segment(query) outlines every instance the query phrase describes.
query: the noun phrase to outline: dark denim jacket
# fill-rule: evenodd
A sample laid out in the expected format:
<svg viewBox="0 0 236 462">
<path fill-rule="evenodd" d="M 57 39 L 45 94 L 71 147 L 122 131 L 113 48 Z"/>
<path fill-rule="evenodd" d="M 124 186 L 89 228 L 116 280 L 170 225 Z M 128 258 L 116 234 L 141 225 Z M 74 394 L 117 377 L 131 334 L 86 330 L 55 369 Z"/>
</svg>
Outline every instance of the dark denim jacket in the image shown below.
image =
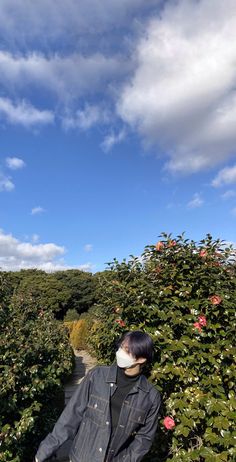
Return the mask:
<svg viewBox="0 0 236 462">
<path fill-rule="evenodd" d="M 72 438 L 73 442 L 70 453 L 71 462 L 102 462 L 106 461 L 119 462 L 139 462 L 149 450 L 155 435 L 158 422 L 158 414 L 161 401 L 160 394 L 147 380 L 142 374 L 123 402 L 117 428 L 112 441 L 109 441 L 111 433 L 110 408 L 110 398 L 116 389 L 117 364 L 109 366 L 97 366 L 90 370 L 78 387 L 56 423 L 51 433 L 41 442 L 36 456 L 39 462 L 43 462 L 48 458 L 68 439 Z"/>
</svg>

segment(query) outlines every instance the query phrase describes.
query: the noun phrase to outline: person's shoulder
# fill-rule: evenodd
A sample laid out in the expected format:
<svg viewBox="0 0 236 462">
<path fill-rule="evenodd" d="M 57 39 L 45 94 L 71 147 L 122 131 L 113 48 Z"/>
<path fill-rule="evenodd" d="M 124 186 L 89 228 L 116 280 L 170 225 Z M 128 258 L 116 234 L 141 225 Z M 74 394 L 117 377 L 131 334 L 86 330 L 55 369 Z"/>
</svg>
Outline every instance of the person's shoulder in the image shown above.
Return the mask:
<svg viewBox="0 0 236 462">
<path fill-rule="evenodd" d="M 93 367 L 89 370 L 89 374 L 92 376 L 104 375 L 109 370 L 110 366 L 104 365 L 97 365 Z"/>
<path fill-rule="evenodd" d="M 146 386 L 148 391 L 150 394 L 152 400 L 160 400 L 161 398 L 161 394 L 159 390 L 158 390 L 154 384 L 150 383 L 148 379 L 143 375 L 145 383 Z"/>
<path fill-rule="evenodd" d="M 152 402 L 155 406 L 161 407 L 160 406 L 162 402 L 162 397 L 160 392 L 154 385 L 150 384 L 151 385 L 151 389 L 150 393 Z"/>
</svg>

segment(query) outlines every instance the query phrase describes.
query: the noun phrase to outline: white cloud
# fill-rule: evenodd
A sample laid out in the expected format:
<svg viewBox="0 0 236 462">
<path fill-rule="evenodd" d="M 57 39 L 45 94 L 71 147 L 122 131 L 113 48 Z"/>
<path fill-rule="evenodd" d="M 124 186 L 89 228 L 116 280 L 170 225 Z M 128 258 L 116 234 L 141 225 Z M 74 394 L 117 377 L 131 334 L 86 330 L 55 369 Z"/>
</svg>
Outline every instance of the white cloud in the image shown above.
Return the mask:
<svg viewBox="0 0 236 462">
<path fill-rule="evenodd" d="M 46 47 L 58 40 L 68 45 L 72 41 L 76 44 L 80 37 L 85 34 L 93 36 L 97 33 L 99 34 L 109 29 L 113 31 L 125 25 L 130 25 L 136 13 L 141 16 L 150 6 L 159 4 L 159 0 L 116 0 L 79 0 L 59 0 L 55 1 L 49 0 L 42 0 L 34 2 L 30 0 L 18 1 L 20 0 L 1 0 L 0 5 L 0 13 L 1 33 L 2 41 L 13 47 L 16 46 L 26 46 L 35 45 L 35 41 Z"/>
<path fill-rule="evenodd" d="M 87 244 L 84 246 L 84 250 L 87 252 L 91 252 L 93 249 L 93 245 L 91 244 Z"/>
<path fill-rule="evenodd" d="M 16 103 L 12 102 L 9 98 L 0 97 L 0 119 L 6 120 L 9 123 L 16 125 L 21 125 L 25 127 L 32 127 L 40 125 L 49 124 L 54 122 L 54 116 L 52 112 L 48 110 L 39 110 L 37 109 L 29 103 L 22 101 Z"/>
<path fill-rule="evenodd" d="M 4 173 L 0 172 L 0 191 L 8 191 L 8 192 L 13 190 L 15 186 L 10 177 L 5 175 Z"/>
<path fill-rule="evenodd" d="M 107 110 L 102 108 L 98 106 L 86 104 L 84 110 L 77 110 L 75 114 L 71 114 L 67 115 L 62 118 L 62 124 L 65 129 L 74 129 L 78 128 L 82 130 L 87 130 L 96 125 L 100 123 L 105 124 L 103 123 L 108 123 L 111 117 Z"/>
<path fill-rule="evenodd" d="M 226 192 L 221 195 L 221 198 L 225 200 L 232 198 L 236 196 L 236 191 L 232 190 L 227 190 Z"/>
<path fill-rule="evenodd" d="M 109 152 L 113 147 L 114 145 L 119 143 L 123 141 L 124 140 L 126 135 L 126 132 L 123 128 L 121 131 L 116 134 L 113 132 L 109 133 L 111 134 L 106 135 L 102 143 L 101 142 L 101 147 L 105 152 Z"/>
<path fill-rule="evenodd" d="M 95 265 L 89 262 L 78 266 L 78 269 L 82 270 L 80 271 L 92 272 L 92 271 L 95 267 Z"/>
<path fill-rule="evenodd" d="M 25 166 L 25 162 L 21 159 L 16 157 L 7 157 L 6 159 L 6 163 L 7 167 L 13 170 L 16 170 L 24 167 Z"/>
<path fill-rule="evenodd" d="M 67 55 L 60 55 L 55 53 L 48 56 L 38 52 L 29 53 L 26 55 L 14 55 L 8 52 L 0 51 L 0 65 L 1 69 L 0 82 L 8 91 L 27 89 L 27 86 L 49 90 L 61 100 L 73 100 L 84 94 L 93 94 L 102 88 L 106 89 L 109 81 L 113 78 L 117 78 L 125 73 L 129 64 L 119 56 L 114 56 L 108 57 L 98 52 L 90 55 L 85 56 L 79 53 L 74 53 Z"/>
<path fill-rule="evenodd" d="M 213 187 L 217 187 L 234 183 L 236 183 L 236 165 L 232 166 L 234 167 L 226 167 L 220 171 L 212 182 Z"/>
<path fill-rule="evenodd" d="M 227 0 L 227 6 L 220 0 L 199 0 L 181 0 L 177 2 L 167 2 L 162 14 L 150 22 L 145 35 L 137 45 L 136 56 L 137 63 L 136 70 L 130 82 L 125 85 L 117 105 L 118 112 L 124 121 L 138 131 L 148 145 L 155 145 L 170 158 L 165 167 L 172 172 L 190 173 L 209 168 L 222 162 L 235 153 L 236 137 L 236 93 L 235 89 L 236 73 L 235 63 L 236 59 L 235 34 L 236 26 L 236 0 Z"/>
<path fill-rule="evenodd" d="M 80 269 L 84 271 L 92 271 L 96 266 L 89 262 L 81 265 L 71 266 L 66 264 L 63 257 L 66 251 L 63 246 L 59 246 L 53 243 L 39 244 L 34 244 L 27 242 L 22 242 L 10 234 L 6 234 L 3 230 L 0 229 L 0 269 L 7 271 L 17 271 L 21 269 L 26 269 L 35 268 L 43 270 L 47 272 L 51 272 L 72 269 Z"/>
<path fill-rule="evenodd" d="M 204 202 L 199 193 L 195 193 L 193 196 L 193 198 L 188 202 L 187 207 L 190 208 L 198 208 L 202 206 Z"/>
<path fill-rule="evenodd" d="M 46 211 L 45 210 L 44 208 L 40 206 L 35 206 L 37 207 L 32 208 L 31 213 L 33 215 L 40 214 Z"/>
<path fill-rule="evenodd" d="M 57 265 L 56 259 L 65 253 L 65 248 L 52 243 L 42 244 L 36 244 L 21 242 L 10 234 L 6 234 L 0 229 L 0 268 L 7 270 L 17 270 L 23 268 L 45 268 L 49 265 Z"/>
</svg>

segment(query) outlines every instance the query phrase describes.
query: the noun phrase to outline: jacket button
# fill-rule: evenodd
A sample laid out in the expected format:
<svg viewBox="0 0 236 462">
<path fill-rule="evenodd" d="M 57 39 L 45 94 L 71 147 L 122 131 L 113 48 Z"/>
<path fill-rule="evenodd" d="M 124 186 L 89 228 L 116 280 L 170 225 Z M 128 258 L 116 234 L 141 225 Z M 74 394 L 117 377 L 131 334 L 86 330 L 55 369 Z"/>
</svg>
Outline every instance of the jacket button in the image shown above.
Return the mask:
<svg viewBox="0 0 236 462">
<path fill-rule="evenodd" d="M 113 387 L 115 385 L 112 383 L 111 382 L 110 387 Z"/>
<path fill-rule="evenodd" d="M 109 425 L 109 421 L 106 421 L 106 425 Z"/>
<path fill-rule="evenodd" d="M 102 448 L 99 448 L 99 452 L 102 452 Z"/>
</svg>

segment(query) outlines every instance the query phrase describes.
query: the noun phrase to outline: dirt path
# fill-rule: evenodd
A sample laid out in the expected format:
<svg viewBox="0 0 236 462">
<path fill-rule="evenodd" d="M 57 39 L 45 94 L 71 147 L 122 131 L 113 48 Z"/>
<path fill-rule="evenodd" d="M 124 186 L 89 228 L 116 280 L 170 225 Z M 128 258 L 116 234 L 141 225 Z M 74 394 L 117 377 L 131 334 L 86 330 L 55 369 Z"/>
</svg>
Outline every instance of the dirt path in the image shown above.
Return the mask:
<svg viewBox="0 0 236 462">
<path fill-rule="evenodd" d="M 90 369 L 96 365 L 96 359 L 91 356 L 87 351 L 83 350 L 78 350 L 80 351 L 75 350 L 75 368 L 72 375 L 70 381 L 65 384 L 64 395 L 65 393 L 65 405 L 66 405 L 74 392 L 76 388 L 82 379 Z M 69 462 L 68 455 L 69 450 L 71 445 L 71 441 L 68 441 L 63 445 L 57 453 L 56 458 L 52 459 L 56 462 Z"/>
</svg>

